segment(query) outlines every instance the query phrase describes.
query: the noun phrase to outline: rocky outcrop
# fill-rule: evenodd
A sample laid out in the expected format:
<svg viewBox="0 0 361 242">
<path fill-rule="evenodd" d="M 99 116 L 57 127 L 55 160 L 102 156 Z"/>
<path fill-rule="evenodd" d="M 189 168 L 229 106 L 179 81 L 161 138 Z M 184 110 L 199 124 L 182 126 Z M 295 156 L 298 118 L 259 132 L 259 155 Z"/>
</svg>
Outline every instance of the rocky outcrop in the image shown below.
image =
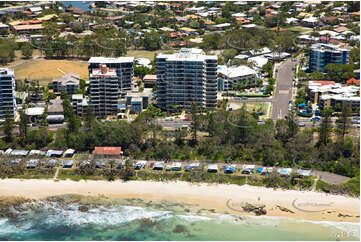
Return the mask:
<svg viewBox="0 0 361 242">
<path fill-rule="evenodd" d="M 242 207 L 243 210 L 247 212 L 251 212 L 255 213 L 256 216 L 265 215 L 267 214 L 267 212 L 265 208 L 265 205 L 251 205 L 253 204 L 246 203 L 246 205 Z"/>
</svg>

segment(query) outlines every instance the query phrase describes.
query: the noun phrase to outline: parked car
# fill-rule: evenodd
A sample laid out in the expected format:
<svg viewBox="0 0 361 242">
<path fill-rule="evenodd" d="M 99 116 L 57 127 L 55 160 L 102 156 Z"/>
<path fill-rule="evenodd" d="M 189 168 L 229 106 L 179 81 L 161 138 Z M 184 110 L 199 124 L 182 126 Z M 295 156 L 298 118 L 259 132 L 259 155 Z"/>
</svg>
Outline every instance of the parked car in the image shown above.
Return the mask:
<svg viewBox="0 0 361 242">
<path fill-rule="evenodd" d="M 184 121 L 192 121 L 192 119 L 190 118 L 184 118 Z"/>
<path fill-rule="evenodd" d="M 139 170 L 146 167 L 147 161 L 138 161 L 135 165 L 135 170 Z"/>
<path fill-rule="evenodd" d="M 244 97 L 243 95 L 242 100 L 247 100 L 249 98 L 245 96 Z"/>
<path fill-rule="evenodd" d="M 172 117 L 167 117 L 166 116 L 165 121 L 174 121 L 174 118 Z"/>
</svg>

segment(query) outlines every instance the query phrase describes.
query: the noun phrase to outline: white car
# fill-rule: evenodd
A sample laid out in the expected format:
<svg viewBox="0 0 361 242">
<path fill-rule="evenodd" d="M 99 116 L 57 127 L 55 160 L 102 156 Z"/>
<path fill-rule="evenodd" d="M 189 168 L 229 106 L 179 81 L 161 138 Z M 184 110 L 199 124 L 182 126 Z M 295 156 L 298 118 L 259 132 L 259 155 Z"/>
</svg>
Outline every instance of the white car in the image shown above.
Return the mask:
<svg viewBox="0 0 361 242">
<path fill-rule="evenodd" d="M 173 121 L 175 119 L 172 117 L 167 117 L 166 116 L 165 121 Z"/>
</svg>

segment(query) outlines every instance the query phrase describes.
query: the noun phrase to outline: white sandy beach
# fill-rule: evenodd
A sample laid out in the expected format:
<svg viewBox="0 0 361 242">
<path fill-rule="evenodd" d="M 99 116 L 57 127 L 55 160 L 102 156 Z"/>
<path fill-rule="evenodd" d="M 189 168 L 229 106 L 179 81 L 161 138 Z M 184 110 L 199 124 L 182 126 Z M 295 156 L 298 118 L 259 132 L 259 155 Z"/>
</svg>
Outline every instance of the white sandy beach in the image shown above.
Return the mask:
<svg viewBox="0 0 361 242">
<path fill-rule="evenodd" d="M 309 191 L 280 190 L 276 190 L 268 188 L 245 185 L 241 186 L 236 185 L 192 184 L 185 182 L 171 182 L 167 183 L 147 181 L 132 181 L 128 182 L 116 181 L 112 182 L 102 181 L 81 181 L 77 182 L 68 180 L 64 181 L 42 180 L 32 180 L 6 179 L 0 181 L 0 196 L 16 196 L 34 199 L 39 199 L 56 195 L 70 194 L 93 195 L 91 196 L 103 195 L 108 197 L 125 198 L 141 198 L 146 200 L 159 201 L 164 200 L 180 202 L 191 204 L 200 208 L 214 209 L 218 212 L 224 213 L 241 214 L 249 214 L 242 211 L 242 207 L 246 202 L 254 204 L 261 204 L 266 205 L 267 216 L 283 216 L 297 218 L 297 219 L 354 222 L 359 222 L 360 208 L 360 199 Z M 279 205 L 290 210 L 295 213 L 282 211 L 276 206 Z M 353 217 L 338 217 L 339 213 L 350 215 Z"/>
</svg>

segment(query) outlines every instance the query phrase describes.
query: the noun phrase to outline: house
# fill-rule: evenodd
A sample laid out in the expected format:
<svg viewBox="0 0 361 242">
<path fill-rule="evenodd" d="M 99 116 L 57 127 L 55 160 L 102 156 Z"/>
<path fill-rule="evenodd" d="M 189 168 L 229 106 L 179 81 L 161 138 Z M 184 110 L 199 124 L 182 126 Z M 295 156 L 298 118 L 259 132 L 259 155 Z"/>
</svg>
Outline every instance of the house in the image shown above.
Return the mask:
<svg viewBox="0 0 361 242">
<path fill-rule="evenodd" d="M 347 80 L 347 84 L 348 86 L 353 85 L 359 86 L 359 80 L 356 80 L 355 78 L 351 78 Z"/>
<path fill-rule="evenodd" d="M 15 156 L 27 156 L 29 152 L 28 150 L 12 150 L 10 154 L 10 155 Z"/>
<path fill-rule="evenodd" d="M 301 25 L 305 27 L 315 27 L 319 25 L 319 21 L 317 17 L 307 17 L 309 18 L 305 18 L 301 20 Z"/>
<path fill-rule="evenodd" d="M 36 150 L 31 150 L 28 155 L 31 156 L 45 156 L 45 152 L 44 151 Z"/>
<path fill-rule="evenodd" d="M 114 147 L 101 147 L 97 146 L 94 148 L 93 155 L 97 156 L 110 157 L 119 157 L 123 155 L 123 152 L 121 147 L 120 146 Z"/>
<path fill-rule="evenodd" d="M 46 168 L 52 168 L 56 166 L 57 162 L 57 160 L 53 159 L 49 160 L 46 162 Z"/>
<path fill-rule="evenodd" d="M 145 75 L 143 79 L 144 87 L 147 88 L 151 88 L 155 86 L 157 82 L 157 75 L 152 75 L 149 74 Z"/>
<path fill-rule="evenodd" d="M 50 100 L 50 104 L 48 106 L 48 115 L 63 115 L 64 112 L 62 104 L 62 101 L 60 97 L 55 98 L 57 99 Z"/>
<path fill-rule="evenodd" d="M 306 169 L 302 168 L 297 170 L 297 174 L 302 177 L 307 177 L 311 176 L 311 174 L 312 170 L 310 169 Z"/>
<path fill-rule="evenodd" d="M 64 153 L 64 157 L 70 158 L 73 157 L 73 156 L 75 152 L 75 150 L 73 149 L 67 149 Z"/>
<path fill-rule="evenodd" d="M 63 152 L 64 151 L 58 150 L 48 150 L 46 154 L 47 157 L 55 157 L 60 158 L 62 156 Z"/>
<path fill-rule="evenodd" d="M 24 34 L 29 33 L 38 32 L 44 29 L 43 25 L 41 24 L 28 24 L 26 25 L 19 25 L 13 26 L 11 27 L 15 30 L 14 31 L 20 34 Z"/>
<path fill-rule="evenodd" d="M 292 172 L 292 168 L 279 168 L 278 170 L 277 168 L 277 173 L 281 176 L 290 176 Z"/>
<path fill-rule="evenodd" d="M 82 15 L 86 13 L 86 11 L 80 8 L 74 7 L 69 7 L 71 8 L 67 8 L 66 11 L 67 12 L 68 12 L 78 15 Z"/>
<path fill-rule="evenodd" d="M 68 93 L 69 94 L 74 94 L 79 88 L 80 79 L 79 75 L 74 74 L 72 73 L 68 73 L 60 78 L 54 79 L 53 82 L 53 88 L 54 92 L 62 92 L 64 91 Z"/>
<path fill-rule="evenodd" d="M 254 56 L 256 57 L 252 57 L 248 58 L 248 62 L 253 62 L 255 65 L 259 70 L 262 69 L 263 66 L 268 63 L 268 58 L 267 58 L 263 56 Z"/>
<path fill-rule="evenodd" d="M 74 163 L 74 161 L 72 160 L 66 160 L 62 162 L 63 169 L 64 168 L 72 168 Z"/>
<path fill-rule="evenodd" d="M 33 108 L 28 108 L 25 110 L 25 114 L 28 116 L 29 116 L 30 121 L 33 123 L 37 123 L 41 118 L 41 117 L 44 113 L 45 108 L 43 107 L 31 107 Z"/>
<path fill-rule="evenodd" d="M 26 163 L 26 167 L 32 169 L 34 169 L 38 167 L 39 165 L 39 160 L 35 159 L 30 159 L 32 160 L 28 160 Z"/>
</svg>

